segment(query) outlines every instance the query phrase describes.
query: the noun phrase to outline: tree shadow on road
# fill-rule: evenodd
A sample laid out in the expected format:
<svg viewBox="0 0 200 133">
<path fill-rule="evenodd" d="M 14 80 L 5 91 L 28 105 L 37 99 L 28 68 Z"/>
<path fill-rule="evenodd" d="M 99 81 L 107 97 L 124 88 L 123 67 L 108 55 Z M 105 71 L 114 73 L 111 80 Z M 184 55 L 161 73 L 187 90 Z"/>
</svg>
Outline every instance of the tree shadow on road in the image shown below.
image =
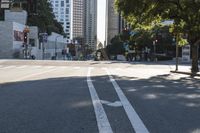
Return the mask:
<svg viewBox="0 0 200 133">
<path fill-rule="evenodd" d="M 98 132 L 95 116 L 87 84 L 86 77 L 59 77 L 57 78 L 53 78 L 19 82 L 0 84 L 0 128 L 3 133 L 41 132 L 48 133 L 52 133 L 56 132 L 63 133 L 67 131 L 71 133 L 79 133 Z M 117 82 L 149 130 L 151 133 L 192 133 L 200 129 L 200 114 L 199 116 L 200 108 L 200 84 L 199 80 L 189 77 L 185 77 L 178 79 L 172 79 L 170 75 L 160 75 L 148 78 L 149 79 L 139 79 L 136 77 L 119 77 L 115 74 L 114 76 Z M 95 82 L 99 82 L 106 79 L 109 84 L 108 75 L 103 75 L 101 76 L 95 76 L 90 78 Z M 111 86 L 110 89 L 114 89 Z"/>
<path fill-rule="evenodd" d="M 160 75 L 148 78 L 149 79 L 137 79 L 129 80 L 116 76 L 118 82 L 127 96 L 130 100 L 130 101 L 136 109 L 137 112 L 139 112 L 146 124 L 150 128 L 153 133 L 167 132 L 178 133 L 192 133 L 196 131 L 199 131 L 200 127 L 199 122 L 200 124 L 200 114 L 199 116 L 200 108 L 200 80 L 189 77 L 184 77 L 173 80 L 172 75 L 168 74 L 169 75 Z M 161 126 L 163 128 L 158 128 Z M 144 119 L 149 118 L 151 119 Z"/>
</svg>

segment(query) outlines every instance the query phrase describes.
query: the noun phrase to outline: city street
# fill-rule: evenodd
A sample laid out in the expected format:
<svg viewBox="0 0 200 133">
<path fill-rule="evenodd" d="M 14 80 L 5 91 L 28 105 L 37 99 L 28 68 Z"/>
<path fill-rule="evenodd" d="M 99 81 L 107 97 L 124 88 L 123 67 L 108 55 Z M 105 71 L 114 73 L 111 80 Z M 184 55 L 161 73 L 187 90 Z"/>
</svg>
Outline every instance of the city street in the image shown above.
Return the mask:
<svg viewBox="0 0 200 133">
<path fill-rule="evenodd" d="M 0 60 L 0 133 L 200 133 L 200 84 L 199 77 L 194 78 L 186 75 L 170 73 L 170 71 L 175 69 L 175 65 L 162 62 L 134 62 L 130 63 L 126 62 L 104 61 L 87 61 L 83 62 L 79 61 L 39 61 L 7 60 Z M 189 66 L 180 66 L 180 68 L 189 69 Z"/>
</svg>

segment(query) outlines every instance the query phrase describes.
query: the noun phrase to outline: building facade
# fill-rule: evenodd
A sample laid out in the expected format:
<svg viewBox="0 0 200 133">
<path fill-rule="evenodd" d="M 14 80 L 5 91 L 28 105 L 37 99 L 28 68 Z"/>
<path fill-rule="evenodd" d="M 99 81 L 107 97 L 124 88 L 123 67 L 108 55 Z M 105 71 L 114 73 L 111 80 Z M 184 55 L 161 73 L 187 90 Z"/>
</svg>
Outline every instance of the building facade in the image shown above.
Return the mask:
<svg viewBox="0 0 200 133">
<path fill-rule="evenodd" d="M 72 15 L 71 28 L 72 26 L 71 31 L 71 38 L 72 40 L 76 38 L 84 38 L 84 34 L 85 18 L 85 0 L 73 0 L 72 3 Z"/>
<path fill-rule="evenodd" d="M 114 1 L 116 0 L 107 0 L 106 5 L 106 45 L 112 44 L 111 43 L 111 39 L 122 32 L 125 29 L 129 29 L 130 27 L 130 26 L 123 18 L 120 14 L 121 13 L 117 13 L 114 8 Z"/>
<path fill-rule="evenodd" d="M 108 45 L 112 42 L 110 42 L 113 37 L 119 34 L 119 14 L 115 12 L 114 7 L 114 1 L 116 0 L 107 0 L 106 5 L 106 45 Z"/>
<path fill-rule="evenodd" d="M 89 48 L 93 50 L 93 51 L 96 50 L 97 40 L 97 0 L 85 0 L 85 20 L 86 18 L 85 23 L 85 44 L 89 46 Z"/>
<path fill-rule="evenodd" d="M 67 38 L 68 39 L 70 39 L 71 35 L 70 30 L 71 32 L 71 8 L 72 10 L 71 5 L 71 0 L 50 0 L 50 1 L 52 5 L 53 12 L 55 16 L 55 19 L 62 24 L 65 34 L 66 32 Z"/>
</svg>

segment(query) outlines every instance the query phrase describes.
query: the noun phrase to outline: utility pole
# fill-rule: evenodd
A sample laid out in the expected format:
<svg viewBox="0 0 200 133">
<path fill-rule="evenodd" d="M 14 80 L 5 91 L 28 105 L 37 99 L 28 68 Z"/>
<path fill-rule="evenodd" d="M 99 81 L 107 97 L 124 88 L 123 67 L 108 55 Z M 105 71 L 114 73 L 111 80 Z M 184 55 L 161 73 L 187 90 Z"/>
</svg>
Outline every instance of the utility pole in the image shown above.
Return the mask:
<svg viewBox="0 0 200 133">
<path fill-rule="evenodd" d="M 176 67 L 175 71 L 178 71 L 179 57 L 179 48 L 177 40 L 177 38 L 175 39 L 176 47 Z"/>
</svg>

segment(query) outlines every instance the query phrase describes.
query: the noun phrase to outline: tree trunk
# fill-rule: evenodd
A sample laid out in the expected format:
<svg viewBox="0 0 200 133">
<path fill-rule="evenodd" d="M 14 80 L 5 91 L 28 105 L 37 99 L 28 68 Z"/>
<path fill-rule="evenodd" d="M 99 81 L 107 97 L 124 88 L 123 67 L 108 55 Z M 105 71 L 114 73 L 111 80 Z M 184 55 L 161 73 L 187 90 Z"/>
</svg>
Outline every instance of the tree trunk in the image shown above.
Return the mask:
<svg viewBox="0 0 200 133">
<path fill-rule="evenodd" d="M 198 72 L 199 72 L 198 61 L 198 46 L 196 43 L 191 45 L 192 47 L 192 69 L 191 70 L 192 74 L 194 74 Z"/>
</svg>

